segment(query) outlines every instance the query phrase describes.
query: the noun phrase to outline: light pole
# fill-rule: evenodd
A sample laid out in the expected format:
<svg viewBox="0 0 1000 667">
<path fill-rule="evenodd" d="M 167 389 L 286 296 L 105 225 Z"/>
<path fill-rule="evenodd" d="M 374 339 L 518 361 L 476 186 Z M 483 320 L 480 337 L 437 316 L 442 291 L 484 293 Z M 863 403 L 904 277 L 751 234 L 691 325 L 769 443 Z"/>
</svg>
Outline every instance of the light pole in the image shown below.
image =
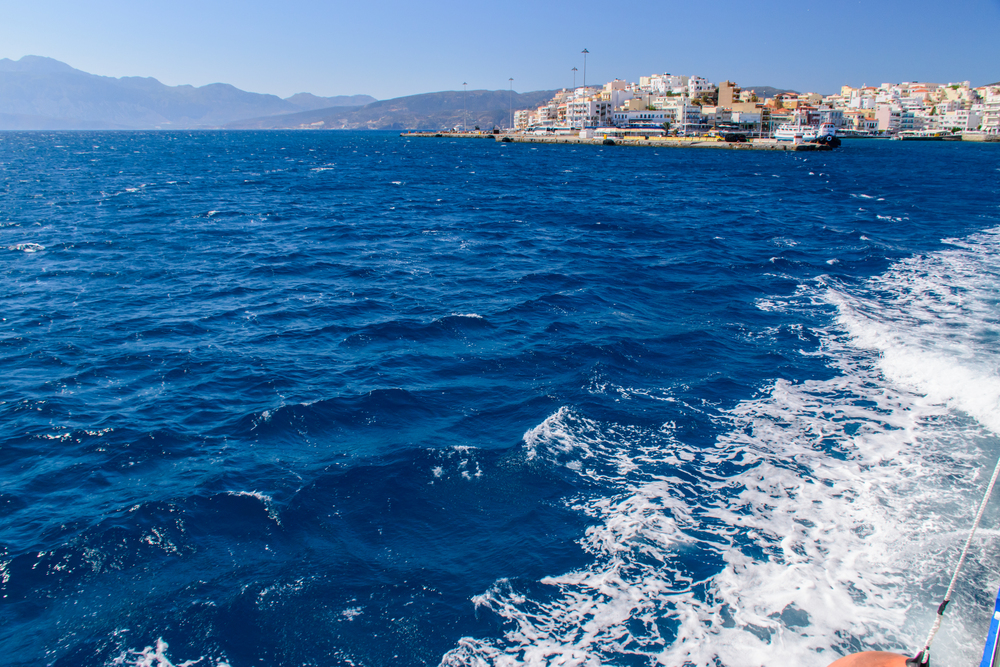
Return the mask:
<svg viewBox="0 0 1000 667">
<path fill-rule="evenodd" d="M 589 52 L 586 48 L 581 52 L 584 56 L 584 62 L 583 87 L 586 88 L 586 63 L 587 55 Z"/>
<path fill-rule="evenodd" d="M 510 118 L 509 127 L 512 132 L 513 130 L 513 126 L 512 103 L 512 86 L 513 78 L 509 78 L 510 86 L 509 98 L 510 112 Z"/>
<path fill-rule="evenodd" d="M 463 130 L 464 132 L 468 132 L 467 123 L 467 82 L 463 82 L 464 96 L 464 107 Z"/>
<path fill-rule="evenodd" d="M 575 90 L 576 88 L 575 83 L 576 73 L 579 69 L 574 66 L 572 69 L 573 75 L 573 89 Z"/>
</svg>

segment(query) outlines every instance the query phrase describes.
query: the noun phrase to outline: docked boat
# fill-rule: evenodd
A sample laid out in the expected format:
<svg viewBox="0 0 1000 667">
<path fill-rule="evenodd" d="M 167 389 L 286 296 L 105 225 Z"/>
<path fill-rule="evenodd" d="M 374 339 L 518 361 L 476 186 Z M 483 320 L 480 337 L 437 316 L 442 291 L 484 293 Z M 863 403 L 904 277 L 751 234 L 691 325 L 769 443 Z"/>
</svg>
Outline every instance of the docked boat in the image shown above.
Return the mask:
<svg viewBox="0 0 1000 667">
<path fill-rule="evenodd" d="M 773 137 L 778 140 L 805 142 L 814 142 L 827 143 L 836 137 L 836 128 L 834 124 L 830 123 L 822 123 L 818 125 L 804 125 L 797 123 L 783 123 L 775 131 Z"/>
<path fill-rule="evenodd" d="M 947 130 L 905 130 L 897 133 L 896 138 L 900 140 L 938 141 L 945 140 L 961 140 L 961 134 L 954 134 Z"/>
</svg>

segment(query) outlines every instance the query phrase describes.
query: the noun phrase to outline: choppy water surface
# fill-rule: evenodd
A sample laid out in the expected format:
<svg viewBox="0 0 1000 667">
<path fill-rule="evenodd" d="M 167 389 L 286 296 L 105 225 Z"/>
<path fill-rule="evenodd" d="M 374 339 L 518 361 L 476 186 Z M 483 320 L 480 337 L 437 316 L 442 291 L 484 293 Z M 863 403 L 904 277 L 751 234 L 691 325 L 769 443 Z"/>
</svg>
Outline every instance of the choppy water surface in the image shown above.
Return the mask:
<svg viewBox="0 0 1000 667">
<path fill-rule="evenodd" d="M 854 141 L 823 155 L 495 144 L 491 141 L 409 140 L 384 133 L 0 133 L 0 420 L 0 654 L 8 665 L 567 665 L 818 666 L 858 649 L 914 650 L 924 637 L 1000 447 L 1000 155 L 997 146 Z M 989 512 L 933 653 L 937 664 L 976 665 L 1000 574 L 999 505 Z"/>
</svg>

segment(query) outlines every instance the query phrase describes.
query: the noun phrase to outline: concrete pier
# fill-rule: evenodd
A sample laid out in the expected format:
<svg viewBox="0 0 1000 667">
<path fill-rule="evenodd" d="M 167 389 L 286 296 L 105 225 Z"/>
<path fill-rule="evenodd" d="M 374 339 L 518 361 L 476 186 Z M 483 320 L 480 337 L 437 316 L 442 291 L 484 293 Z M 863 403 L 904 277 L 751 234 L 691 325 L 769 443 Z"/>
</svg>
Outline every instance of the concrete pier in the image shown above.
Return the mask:
<svg viewBox="0 0 1000 667">
<path fill-rule="evenodd" d="M 962 135 L 962 141 L 983 142 L 1000 143 L 1000 134 L 988 134 L 984 132 L 964 132 Z"/>
<path fill-rule="evenodd" d="M 551 136 L 516 134 L 498 134 L 443 132 L 407 132 L 400 135 L 406 137 L 464 138 L 494 138 L 497 142 L 512 143 L 558 144 L 596 145 L 611 146 L 634 146 L 664 148 L 701 148 L 727 150 L 813 151 L 827 151 L 832 150 L 830 146 L 811 143 L 795 143 L 788 141 L 780 141 L 773 139 L 752 139 L 744 143 L 718 141 L 712 138 L 679 137 L 621 138 L 608 139 L 598 138 L 586 138 L 570 135 L 555 135 Z"/>
<path fill-rule="evenodd" d="M 492 139 L 498 136 L 490 132 L 464 132 L 442 131 L 435 132 L 429 131 L 409 131 L 402 132 L 400 136 L 405 137 L 422 137 L 443 138 L 486 139 Z"/>
</svg>

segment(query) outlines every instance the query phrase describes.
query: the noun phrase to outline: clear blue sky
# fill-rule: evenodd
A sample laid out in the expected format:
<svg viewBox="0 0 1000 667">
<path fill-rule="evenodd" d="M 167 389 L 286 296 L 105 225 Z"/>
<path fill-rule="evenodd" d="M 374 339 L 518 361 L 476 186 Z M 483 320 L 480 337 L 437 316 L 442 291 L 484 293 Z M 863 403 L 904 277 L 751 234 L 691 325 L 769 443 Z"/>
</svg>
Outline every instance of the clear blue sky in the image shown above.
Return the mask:
<svg viewBox="0 0 1000 667">
<path fill-rule="evenodd" d="M 842 86 L 911 80 L 942 82 L 969 80 L 976 86 L 1000 80 L 1000 0 L 956 0 L 948 3 L 923 0 L 849 0 L 821 3 L 798 0 L 609 3 L 592 0 L 477 3 L 453 0 L 419 3 L 398 0 L 336 1 L 306 0 L 222 2 L 211 0 L 128 1 L 6 0 L 0 7 L 0 57 L 17 59 L 26 54 L 53 57 L 85 71 L 106 76 L 152 76 L 169 85 L 225 82 L 250 91 L 286 96 L 303 91 L 320 95 L 369 94 L 381 99 L 438 90 L 483 89 L 507 89 L 510 76 L 517 92 L 572 86 L 572 67 L 578 67 L 577 84 L 583 84 L 583 48 L 588 48 L 587 82 L 596 83 L 660 72 L 702 75 L 714 81 L 730 79 L 742 85 L 767 85 L 828 93 Z"/>
</svg>

